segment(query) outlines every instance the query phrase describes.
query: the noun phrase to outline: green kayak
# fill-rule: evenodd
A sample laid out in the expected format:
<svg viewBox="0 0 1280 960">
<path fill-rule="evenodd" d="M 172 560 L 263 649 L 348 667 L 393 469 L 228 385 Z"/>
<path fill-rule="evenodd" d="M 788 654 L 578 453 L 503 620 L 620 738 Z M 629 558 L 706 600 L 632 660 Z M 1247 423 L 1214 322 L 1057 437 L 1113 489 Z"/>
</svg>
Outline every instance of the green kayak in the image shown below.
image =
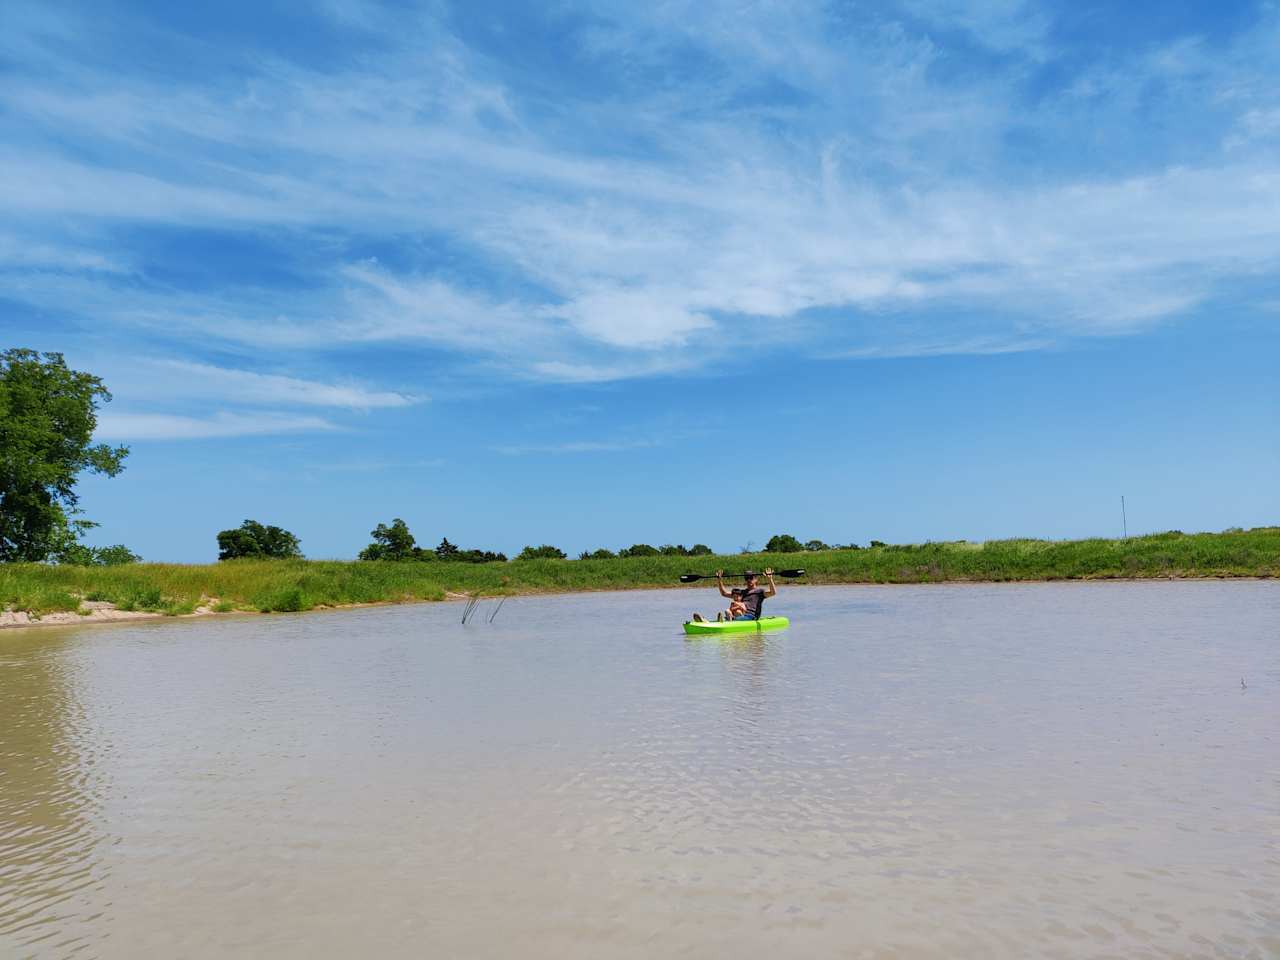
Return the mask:
<svg viewBox="0 0 1280 960">
<path fill-rule="evenodd" d="M 779 616 L 770 616 L 756 620 L 726 621 L 722 622 L 708 621 L 688 621 L 683 624 L 686 635 L 703 635 L 760 633 L 787 628 L 789 624 L 788 618 Z"/>
</svg>

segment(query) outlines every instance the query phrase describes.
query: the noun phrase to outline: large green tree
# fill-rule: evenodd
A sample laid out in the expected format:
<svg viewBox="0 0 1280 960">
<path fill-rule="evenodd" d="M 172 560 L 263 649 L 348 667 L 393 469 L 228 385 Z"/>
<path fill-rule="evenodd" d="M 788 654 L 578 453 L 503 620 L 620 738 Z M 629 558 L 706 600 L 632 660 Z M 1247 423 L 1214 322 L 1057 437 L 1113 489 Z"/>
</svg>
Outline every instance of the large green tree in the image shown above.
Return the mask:
<svg viewBox="0 0 1280 960">
<path fill-rule="evenodd" d="M 395 518 L 390 526 L 380 522 L 371 533 L 375 542 L 368 545 L 359 555 L 360 560 L 406 560 L 418 558 L 423 552 L 415 544 L 415 539 L 403 519 Z"/>
<path fill-rule="evenodd" d="M 91 443 L 99 405 L 112 399 L 100 378 L 68 368 L 61 353 L 41 353 L 26 349 L 9 349 L 0 354 L 0 562 L 41 561 L 56 557 L 73 547 L 79 534 L 94 524 L 75 518 L 79 513 L 75 483 L 83 471 L 114 476 L 122 470 L 128 448 Z"/>
<path fill-rule="evenodd" d="M 288 531 L 274 525 L 265 525 L 253 520 L 246 519 L 240 527 L 218 532 L 219 560 L 228 560 L 246 558 L 288 559 L 301 557 L 300 543 L 297 537 Z"/>
</svg>

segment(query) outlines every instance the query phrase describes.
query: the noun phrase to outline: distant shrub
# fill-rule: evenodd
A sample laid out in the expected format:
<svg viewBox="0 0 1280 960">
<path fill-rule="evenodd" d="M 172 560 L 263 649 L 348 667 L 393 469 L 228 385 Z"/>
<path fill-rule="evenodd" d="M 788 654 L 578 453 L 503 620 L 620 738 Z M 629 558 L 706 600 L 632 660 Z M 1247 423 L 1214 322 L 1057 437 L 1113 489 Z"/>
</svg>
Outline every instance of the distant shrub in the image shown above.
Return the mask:
<svg viewBox="0 0 1280 960">
<path fill-rule="evenodd" d="M 98 565 L 109 566 L 115 566 L 142 562 L 142 557 L 134 553 L 122 544 L 116 544 L 110 546 L 94 549 L 95 560 Z"/>
<path fill-rule="evenodd" d="M 804 547 L 796 537 L 788 534 L 780 534 L 772 537 L 767 543 L 765 547 L 765 552 L 794 553 L 803 551 Z"/>
<path fill-rule="evenodd" d="M 142 558 L 121 544 L 98 548 L 90 547 L 77 543 L 72 543 L 59 552 L 56 559 L 59 564 L 83 566 L 115 566 L 141 562 Z"/>
<path fill-rule="evenodd" d="M 607 549 L 602 548 L 591 552 L 585 551 L 579 554 L 579 559 L 586 560 L 597 560 L 614 559 L 618 555 Z"/>
<path fill-rule="evenodd" d="M 623 558 L 634 557 L 646 557 L 659 555 L 660 551 L 656 548 L 650 545 L 641 543 L 623 549 L 618 552 L 618 556 Z"/>
<path fill-rule="evenodd" d="M 515 559 L 519 560 L 550 559 L 566 559 L 567 555 L 557 547 L 546 544 L 535 547 L 526 545 Z"/>
<path fill-rule="evenodd" d="M 505 562 L 509 559 L 504 553 L 487 551 L 475 549 L 460 550 L 450 558 L 455 562 L 480 563 Z"/>
<path fill-rule="evenodd" d="M 822 541 L 817 539 L 807 541 L 803 546 L 803 550 L 810 552 L 817 552 L 831 549 L 827 544 Z"/>
<path fill-rule="evenodd" d="M 877 540 L 871 540 L 869 544 L 870 548 L 883 548 L 887 546 L 884 542 Z"/>
<path fill-rule="evenodd" d="M 712 555 L 713 553 L 712 549 L 707 545 L 699 543 L 690 548 L 688 554 L 690 556 L 703 556 Z"/>
</svg>

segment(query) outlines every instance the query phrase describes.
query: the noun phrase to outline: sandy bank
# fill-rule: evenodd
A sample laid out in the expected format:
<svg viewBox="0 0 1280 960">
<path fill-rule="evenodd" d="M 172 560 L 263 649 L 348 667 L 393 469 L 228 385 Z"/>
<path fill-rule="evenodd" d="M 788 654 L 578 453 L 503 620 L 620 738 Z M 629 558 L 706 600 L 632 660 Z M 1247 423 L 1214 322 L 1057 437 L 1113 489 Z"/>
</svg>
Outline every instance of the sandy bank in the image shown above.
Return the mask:
<svg viewBox="0 0 1280 960">
<path fill-rule="evenodd" d="M 38 617 L 26 611 L 0 610 L 0 628 L 47 626 L 63 626 L 154 619 L 165 617 L 164 613 L 152 611 L 131 611 L 117 609 L 116 605 L 105 601 L 83 601 L 79 611 L 63 611 L 47 613 Z M 185 618 L 211 615 L 213 611 L 210 606 L 199 606 L 193 613 L 178 615 Z"/>
</svg>

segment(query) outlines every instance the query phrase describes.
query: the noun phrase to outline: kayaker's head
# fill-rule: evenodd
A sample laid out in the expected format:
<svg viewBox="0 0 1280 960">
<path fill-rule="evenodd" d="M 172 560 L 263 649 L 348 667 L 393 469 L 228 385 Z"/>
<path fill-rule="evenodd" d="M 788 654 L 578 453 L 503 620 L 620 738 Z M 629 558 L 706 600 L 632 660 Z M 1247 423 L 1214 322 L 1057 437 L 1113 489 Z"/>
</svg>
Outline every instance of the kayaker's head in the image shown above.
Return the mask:
<svg viewBox="0 0 1280 960">
<path fill-rule="evenodd" d="M 757 573 L 751 570 L 746 570 L 743 575 L 748 587 L 755 586 L 758 578 Z"/>
</svg>

